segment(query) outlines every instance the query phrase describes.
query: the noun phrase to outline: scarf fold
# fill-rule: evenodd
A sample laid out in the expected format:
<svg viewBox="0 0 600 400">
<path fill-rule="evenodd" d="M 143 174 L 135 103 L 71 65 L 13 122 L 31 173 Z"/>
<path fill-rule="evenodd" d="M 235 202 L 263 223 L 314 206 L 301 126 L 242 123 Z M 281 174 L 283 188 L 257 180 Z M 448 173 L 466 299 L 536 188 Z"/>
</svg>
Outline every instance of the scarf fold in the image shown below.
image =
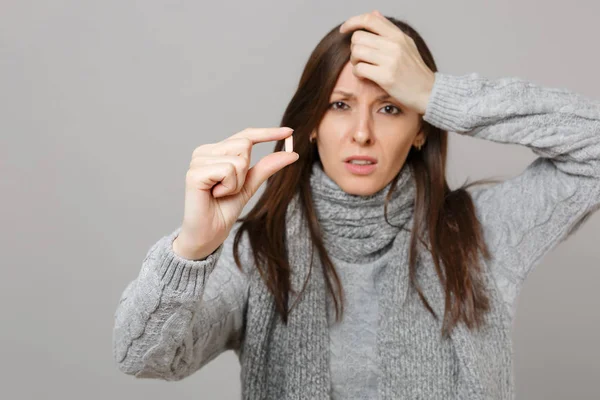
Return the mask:
<svg viewBox="0 0 600 400">
<path fill-rule="evenodd" d="M 438 321 L 426 310 L 415 290 L 409 290 L 408 261 L 410 234 L 413 224 L 416 188 L 412 171 L 407 163 L 400 171 L 398 182 L 388 208 L 388 219 L 394 226 L 387 224 L 384 215 L 384 202 L 391 184 L 369 197 L 345 193 L 324 171 L 317 161 L 313 166 L 310 181 L 314 203 L 327 253 L 343 260 L 369 262 L 392 250 L 391 263 L 383 268 L 381 292 L 378 297 L 379 309 L 376 349 L 380 366 L 378 393 L 380 399 L 480 399 L 503 398 L 512 378 L 503 374 L 502 366 L 511 361 L 507 338 L 497 331 L 507 322 L 496 320 L 489 331 L 474 336 L 460 325 L 448 339 L 443 340 L 440 335 L 444 311 L 444 292 L 436 273 L 431 255 L 417 240 L 417 280 L 426 298 L 438 316 Z M 241 355 L 242 398 L 250 399 L 330 399 L 329 338 L 327 292 L 321 260 L 311 241 L 307 223 L 296 195 L 288 208 L 286 216 L 286 238 L 292 288 L 297 294 L 301 291 L 306 278 L 310 274 L 305 291 L 290 313 L 287 327 L 276 314 L 273 298 L 257 273 L 252 276 L 247 314 L 247 325 Z M 489 363 L 487 357 L 499 359 L 500 364 Z M 296 296 L 290 295 L 289 306 L 296 301 Z"/>
<path fill-rule="evenodd" d="M 346 261 L 356 263 L 369 262 L 378 258 L 389 249 L 394 239 L 413 213 L 415 194 L 415 187 L 412 172 L 407 164 L 400 170 L 396 187 L 388 204 L 387 214 L 389 223 L 385 220 L 384 209 L 385 199 L 391 187 L 391 182 L 376 193 L 366 196 L 349 194 L 342 190 L 324 171 L 321 163 L 318 161 L 313 164 L 310 180 L 314 205 L 322 232 L 325 245 L 331 255 Z"/>
</svg>

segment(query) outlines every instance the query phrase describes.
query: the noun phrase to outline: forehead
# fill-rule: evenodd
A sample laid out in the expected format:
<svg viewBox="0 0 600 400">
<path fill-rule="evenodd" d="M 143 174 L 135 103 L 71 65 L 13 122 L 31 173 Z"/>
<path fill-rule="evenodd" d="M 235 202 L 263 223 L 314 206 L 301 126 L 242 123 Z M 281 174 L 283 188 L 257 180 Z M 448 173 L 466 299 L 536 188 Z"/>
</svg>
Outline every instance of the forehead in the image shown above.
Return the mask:
<svg viewBox="0 0 600 400">
<path fill-rule="evenodd" d="M 371 80 L 357 77 L 352 71 L 353 66 L 349 61 L 342 70 L 335 85 L 334 90 L 338 89 L 351 92 L 358 96 L 359 95 L 379 96 L 387 93 L 382 88 Z"/>
</svg>

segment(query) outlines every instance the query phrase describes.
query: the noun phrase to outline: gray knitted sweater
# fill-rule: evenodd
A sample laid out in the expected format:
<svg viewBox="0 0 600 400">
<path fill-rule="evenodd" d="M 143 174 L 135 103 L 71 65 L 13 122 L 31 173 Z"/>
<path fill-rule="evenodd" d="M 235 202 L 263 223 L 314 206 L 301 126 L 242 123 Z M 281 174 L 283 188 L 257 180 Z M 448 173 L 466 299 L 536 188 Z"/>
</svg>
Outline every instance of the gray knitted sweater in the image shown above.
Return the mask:
<svg viewBox="0 0 600 400">
<path fill-rule="evenodd" d="M 477 212 L 493 257 L 488 269 L 495 282 L 509 321 L 513 318 L 517 295 L 526 277 L 548 252 L 574 232 L 600 205 L 600 104 L 564 89 L 544 88 L 518 78 L 487 79 L 476 74 L 457 76 L 436 72 L 436 80 L 424 118 L 427 122 L 446 130 L 498 142 L 524 145 L 540 156 L 519 175 L 495 186 L 471 189 Z M 238 354 L 243 341 L 249 289 L 248 277 L 236 268 L 232 255 L 233 230 L 224 244 L 204 260 L 185 260 L 173 252 L 172 243 L 179 232 L 179 228 L 156 242 L 147 253 L 138 276 L 127 285 L 116 309 L 114 332 L 114 358 L 122 372 L 137 376 L 177 380 L 192 374 L 224 351 L 232 348 Z M 350 263 L 334 257 L 334 262 L 343 282 L 346 299 L 346 316 L 341 325 L 330 325 L 331 398 L 376 398 L 377 360 L 373 351 L 376 333 L 374 317 L 377 313 L 378 272 L 387 262 L 385 253 L 376 261 Z M 244 266 L 252 266 L 250 251 L 245 237 L 242 244 Z M 181 304 L 191 302 L 196 305 L 194 317 Z M 174 274 L 176 268 L 186 273 Z M 166 331 L 179 334 L 164 335 Z"/>
</svg>

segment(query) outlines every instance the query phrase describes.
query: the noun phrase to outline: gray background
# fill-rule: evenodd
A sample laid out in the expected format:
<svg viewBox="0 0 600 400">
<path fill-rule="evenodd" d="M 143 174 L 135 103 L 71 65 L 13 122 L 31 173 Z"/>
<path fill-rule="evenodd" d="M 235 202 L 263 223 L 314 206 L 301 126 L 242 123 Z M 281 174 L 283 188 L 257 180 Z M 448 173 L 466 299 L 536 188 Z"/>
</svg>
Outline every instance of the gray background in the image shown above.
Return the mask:
<svg viewBox="0 0 600 400">
<path fill-rule="evenodd" d="M 223 354 L 193 376 L 176 383 L 138 379 L 119 373 L 112 359 L 111 336 L 114 310 L 125 284 L 137 275 L 145 253 L 155 241 L 179 225 L 183 214 L 184 179 L 193 149 L 201 144 L 219 141 L 247 127 L 277 126 L 310 52 L 328 30 L 351 16 L 378 9 L 386 15 L 406 19 L 425 37 L 442 72 L 459 74 L 475 72 L 491 77 L 519 76 L 547 86 L 564 87 L 600 99 L 598 39 L 600 6 L 596 1 L 472 0 L 466 1 L 255 1 L 251 2 L 149 1 L 3 1 L 0 10 L 0 162 L 2 274 L 0 286 L 2 312 L 0 380 L 5 398 L 169 399 L 202 398 L 236 399 L 240 396 L 239 367 L 233 351 Z M 514 331 L 517 394 L 519 399 L 599 399 L 600 358 L 598 297 L 600 216 L 595 215 L 570 239 L 555 249 L 530 276 L 520 296 Z M 535 157 L 529 149 L 450 134 L 449 181 L 454 188 L 467 177 L 474 179 L 490 176 L 510 177 L 520 172 Z M 273 149 L 273 142 L 255 146 L 253 163 Z"/>
</svg>

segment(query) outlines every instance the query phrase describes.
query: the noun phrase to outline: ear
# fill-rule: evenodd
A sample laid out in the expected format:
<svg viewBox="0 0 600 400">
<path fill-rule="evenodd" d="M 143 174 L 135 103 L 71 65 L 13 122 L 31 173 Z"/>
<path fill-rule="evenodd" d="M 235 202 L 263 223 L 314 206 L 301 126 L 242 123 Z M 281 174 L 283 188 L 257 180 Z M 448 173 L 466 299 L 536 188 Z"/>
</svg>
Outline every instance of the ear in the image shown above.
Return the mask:
<svg viewBox="0 0 600 400">
<path fill-rule="evenodd" d="M 426 138 L 423 129 L 422 129 L 415 135 L 415 139 L 413 141 L 413 145 L 417 145 L 420 143 L 424 143 L 424 142 Z"/>
</svg>

